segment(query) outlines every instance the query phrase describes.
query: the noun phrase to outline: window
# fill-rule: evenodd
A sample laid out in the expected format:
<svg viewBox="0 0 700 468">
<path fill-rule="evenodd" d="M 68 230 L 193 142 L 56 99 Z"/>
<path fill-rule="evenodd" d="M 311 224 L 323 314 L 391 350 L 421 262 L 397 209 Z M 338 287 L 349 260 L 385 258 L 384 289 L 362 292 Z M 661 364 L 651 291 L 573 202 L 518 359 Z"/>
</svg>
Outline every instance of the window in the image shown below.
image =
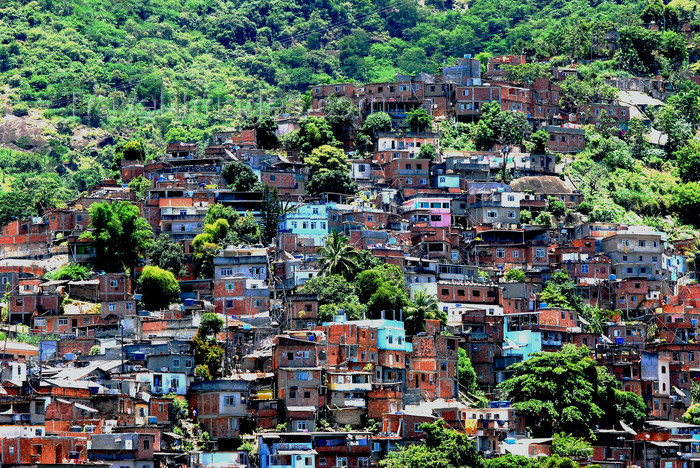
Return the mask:
<svg viewBox="0 0 700 468">
<path fill-rule="evenodd" d="M 173 362 L 173 367 L 177 367 L 179 368 L 181 364 L 180 363 L 180 359 L 174 359 Z"/>
<path fill-rule="evenodd" d="M 307 421 L 297 421 L 297 430 L 300 431 L 305 431 L 307 427 L 306 422 Z"/>
<path fill-rule="evenodd" d="M 638 246 L 641 247 L 645 247 L 647 242 L 639 240 L 641 241 L 638 241 Z"/>
<path fill-rule="evenodd" d="M 185 359 L 185 367 L 187 368 L 191 368 L 193 364 L 191 359 L 187 359 L 186 361 Z"/>
<path fill-rule="evenodd" d="M 414 432 L 424 432 L 420 429 L 420 425 L 423 423 L 414 423 Z"/>
<path fill-rule="evenodd" d="M 304 371 L 301 371 L 297 372 L 297 380 L 310 380 L 308 372 Z"/>
<path fill-rule="evenodd" d="M 118 286 L 118 281 L 115 279 L 111 279 L 110 282 L 110 287 L 115 288 L 119 287 Z"/>
<path fill-rule="evenodd" d="M 399 85 L 399 91 L 409 91 L 409 85 Z"/>
<path fill-rule="evenodd" d="M 235 406 L 237 400 L 235 395 L 225 395 L 224 398 L 224 405 L 227 406 Z"/>
<path fill-rule="evenodd" d="M 111 312 L 116 311 L 116 304 L 109 304 L 108 307 L 109 311 Z"/>
<path fill-rule="evenodd" d="M 179 386 L 179 380 L 178 378 L 174 378 L 170 380 L 172 381 L 171 382 L 170 387 L 173 389 L 177 389 Z"/>
<path fill-rule="evenodd" d="M 496 218 L 497 216 L 497 212 L 495 211 L 488 211 L 487 213 L 487 217 L 490 218 Z"/>
<path fill-rule="evenodd" d="M 262 307 L 262 300 L 254 300 L 253 302 L 253 306 L 256 307 Z"/>
<path fill-rule="evenodd" d="M 507 214 L 507 218 L 510 219 L 515 219 L 516 216 L 514 211 L 508 211 Z"/>
<path fill-rule="evenodd" d="M 312 457 L 305 457 L 305 465 L 307 466 L 311 466 L 312 464 Z"/>
<path fill-rule="evenodd" d="M 68 319 L 66 318 L 59 318 L 58 321 L 58 325 L 61 326 L 67 326 L 68 324 Z"/>
<path fill-rule="evenodd" d="M 226 299 L 225 304 L 226 308 L 232 308 L 233 306 L 233 300 L 229 300 L 231 299 L 227 300 Z"/>
<path fill-rule="evenodd" d="M 234 284 L 232 283 L 227 283 L 226 285 L 226 289 L 227 291 L 231 291 L 234 290 Z"/>
<path fill-rule="evenodd" d="M 623 261 L 628 261 L 628 257 L 627 255 L 623 255 L 622 258 Z"/>
<path fill-rule="evenodd" d="M 587 265 L 582 265 L 581 268 L 581 272 L 585 274 L 589 273 L 589 266 Z"/>
<path fill-rule="evenodd" d="M 326 466 L 327 462 L 326 458 L 319 458 L 319 465 L 322 466 Z"/>
<path fill-rule="evenodd" d="M 496 252 L 496 257 L 499 258 L 505 258 L 505 250 L 503 249 L 497 249 Z"/>
<path fill-rule="evenodd" d="M 514 250 L 512 253 L 512 257 L 515 258 L 519 258 L 519 252 L 518 250 Z"/>
<path fill-rule="evenodd" d="M 339 467 L 347 467 L 348 465 L 348 461 L 347 457 L 336 457 L 336 466 Z"/>
<path fill-rule="evenodd" d="M 150 440 L 146 439 L 144 439 L 143 444 L 143 449 L 146 450 L 150 450 Z"/>
<path fill-rule="evenodd" d="M 369 458 L 367 457 L 358 457 L 358 467 L 363 468 L 369 467 Z"/>
<path fill-rule="evenodd" d="M 543 248 L 537 248 L 536 251 L 536 257 L 539 258 L 544 258 L 545 256 L 545 249 Z"/>
<path fill-rule="evenodd" d="M 231 268 L 222 268 L 220 271 L 220 276 L 224 277 L 227 276 L 232 276 L 233 274 L 233 269 Z"/>
<path fill-rule="evenodd" d="M 273 174 L 269 176 L 269 180 L 272 181 L 276 181 L 276 175 Z"/>
</svg>

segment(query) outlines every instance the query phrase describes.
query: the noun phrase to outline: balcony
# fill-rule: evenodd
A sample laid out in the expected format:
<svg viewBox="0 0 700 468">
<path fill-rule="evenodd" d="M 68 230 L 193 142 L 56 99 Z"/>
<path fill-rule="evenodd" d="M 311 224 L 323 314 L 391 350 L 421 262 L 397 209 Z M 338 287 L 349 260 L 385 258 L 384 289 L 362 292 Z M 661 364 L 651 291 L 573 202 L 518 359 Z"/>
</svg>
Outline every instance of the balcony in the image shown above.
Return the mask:
<svg viewBox="0 0 700 468">
<path fill-rule="evenodd" d="M 345 407 L 347 407 L 364 408 L 366 405 L 365 400 L 361 398 L 351 398 L 349 399 L 345 399 L 343 402 Z"/>
<path fill-rule="evenodd" d="M 319 453 L 324 453 L 347 454 L 368 453 L 371 451 L 371 447 L 368 445 L 330 445 L 324 446 L 320 445 L 316 445 L 315 450 Z"/>
<path fill-rule="evenodd" d="M 329 382 L 328 389 L 335 391 L 369 391 L 373 388 L 371 383 L 341 383 Z"/>
<path fill-rule="evenodd" d="M 543 208 L 547 205 L 548 201 L 546 200 L 536 200 L 524 199 L 520 201 L 520 207 L 523 208 Z"/>
<path fill-rule="evenodd" d="M 542 346 L 560 347 L 562 346 L 562 342 L 563 341 L 554 339 L 555 340 L 543 339 L 542 340 Z"/>
<path fill-rule="evenodd" d="M 30 413 L 15 413 L 13 414 L 0 414 L 0 424 L 29 424 L 31 421 L 31 417 Z"/>
<path fill-rule="evenodd" d="M 161 220 L 198 220 L 203 221 L 205 217 L 205 214 L 184 214 L 186 215 L 178 214 L 161 214 Z"/>
</svg>

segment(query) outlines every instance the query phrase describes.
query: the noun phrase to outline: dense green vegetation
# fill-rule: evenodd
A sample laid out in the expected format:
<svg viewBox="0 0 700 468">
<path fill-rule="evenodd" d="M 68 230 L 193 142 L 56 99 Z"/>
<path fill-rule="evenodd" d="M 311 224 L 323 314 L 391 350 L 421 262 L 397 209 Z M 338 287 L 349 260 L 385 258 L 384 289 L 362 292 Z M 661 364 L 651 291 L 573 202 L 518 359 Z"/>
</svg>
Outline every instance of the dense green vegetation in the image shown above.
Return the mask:
<svg viewBox="0 0 700 468">
<path fill-rule="evenodd" d="M 642 398 L 633 393 L 620 390 L 620 383 L 604 367 L 598 367 L 591 358 L 589 348 L 567 344 L 558 352 L 541 352 L 533 354 L 529 359 L 511 366 L 514 375 L 499 385 L 501 389 L 527 421 L 528 427 L 534 436 L 549 436 L 554 433 L 570 431 L 574 436 L 593 437 L 593 430 L 602 420 L 615 421 L 622 420 L 629 424 L 636 425 L 645 418 L 646 407 Z M 561 455 L 579 445 L 575 439 L 563 438 Z"/>
<path fill-rule="evenodd" d="M 530 55 L 588 57 L 592 44 L 596 56 L 604 52 L 599 46 L 605 33 L 616 27 L 635 27 L 646 1 L 580 1 L 568 2 L 529 0 L 525 2 L 486 0 L 463 2 L 451 0 L 429 0 L 423 8 L 414 0 L 369 0 L 349 3 L 336 0 L 262 1 L 187 0 L 183 2 L 151 0 L 136 5 L 95 0 L 66 4 L 42 0 L 34 2 L 3 1 L 0 5 L 2 18 L 0 61 L 3 82 L 15 89 L 12 95 L 13 112 L 20 115 L 37 102 L 56 109 L 50 113 L 72 113 L 74 92 L 80 109 L 95 111 L 112 105 L 108 101 L 115 97 L 127 105 L 133 103 L 157 109 L 176 101 L 181 105 L 198 95 L 222 101 L 232 97 L 245 98 L 260 91 L 273 94 L 278 90 L 304 92 L 312 83 L 338 79 L 387 80 L 398 70 L 408 73 L 432 72 L 466 53 L 488 52 L 498 54 L 526 49 Z M 99 123 L 100 115 L 96 111 L 84 119 L 91 124 Z M 172 116 L 162 116 L 157 124 L 167 126 Z M 107 100 L 86 98 L 98 96 Z"/>
<path fill-rule="evenodd" d="M 686 225 L 700 226 L 700 190 L 697 183 L 700 179 L 696 164 L 700 159 L 698 141 L 695 135 L 700 125 L 700 87 L 688 82 L 683 82 L 678 93 L 668 100 L 665 106 L 651 111 L 652 126 L 669 134 L 665 150 L 647 143 L 649 130 L 641 121 L 633 118 L 623 139 L 602 125 L 597 128 L 589 127 L 586 136 L 586 150 L 576 155 L 565 170 L 584 195 L 584 201 L 578 210 L 594 221 L 626 222 L 649 225 L 668 232 L 674 237 L 688 237 L 691 230 Z"/>
</svg>

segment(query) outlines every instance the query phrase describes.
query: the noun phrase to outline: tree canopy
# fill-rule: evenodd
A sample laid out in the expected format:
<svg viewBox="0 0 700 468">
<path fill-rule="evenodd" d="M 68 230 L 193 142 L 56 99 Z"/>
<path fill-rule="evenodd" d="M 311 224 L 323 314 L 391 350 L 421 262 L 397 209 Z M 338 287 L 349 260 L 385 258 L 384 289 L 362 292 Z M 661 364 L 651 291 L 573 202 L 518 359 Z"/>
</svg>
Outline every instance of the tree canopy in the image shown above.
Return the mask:
<svg viewBox="0 0 700 468">
<path fill-rule="evenodd" d="M 474 142 L 478 150 L 489 150 L 493 148 L 495 144 L 506 145 L 517 145 L 521 143 L 524 137 L 525 133 L 529 131 L 529 125 L 526 117 L 522 112 L 512 111 L 502 111 L 499 102 L 492 102 L 483 106 L 481 118 L 476 125 L 474 136 Z"/>
<path fill-rule="evenodd" d="M 138 289 L 142 296 L 142 302 L 147 310 L 157 311 L 168 307 L 170 303 L 178 299 L 180 292 L 180 287 L 178 282 L 174 275 L 170 271 L 164 270 L 156 266 L 145 266 L 138 280 Z"/>
<path fill-rule="evenodd" d="M 258 178 L 250 166 L 242 162 L 237 161 L 227 164 L 221 171 L 221 175 L 230 190 L 247 192 L 252 191 L 258 182 Z"/>
<path fill-rule="evenodd" d="M 128 202 L 104 202 L 92 204 L 89 209 L 91 224 L 91 231 L 86 232 L 86 238 L 92 241 L 95 251 L 95 268 L 111 272 L 119 272 L 130 269 L 133 277 L 133 270 L 152 242 L 152 229 L 145 218 L 141 217 L 138 207 Z"/>
<path fill-rule="evenodd" d="M 635 425 L 645 418 L 645 405 L 641 397 L 630 392 L 619 391 L 619 382 L 603 368 L 598 368 L 590 356 L 590 352 L 586 347 L 579 348 L 568 343 L 558 352 L 540 352 L 530 355 L 529 359 L 511 366 L 512 376 L 498 386 L 512 402 L 514 407 L 525 419 L 534 436 L 548 436 L 554 433 L 566 431 L 575 436 L 590 437 L 596 425 L 606 427 L 622 419 L 629 424 Z M 623 401 L 627 406 L 620 405 Z"/>
<path fill-rule="evenodd" d="M 420 425 L 420 429 L 425 435 L 425 444 L 411 444 L 389 453 L 385 459 L 379 462 L 383 468 L 428 468 L 432 467 L 453 468 L 460 467 L 481 468 L 484 463 L 468 435 L 447 427 L 443 419 L 433 423 L 424 423 Z"/>
<path fill-rule="evenodd" d="M 157 237 L 148 250 L 149 259 L 153 265 L 170 272 L 177 277 L 185 275 L 185 257 L 184 250 L 181 244 L 174 242 L 168 234 L 162 234 Z"/>
</svg>

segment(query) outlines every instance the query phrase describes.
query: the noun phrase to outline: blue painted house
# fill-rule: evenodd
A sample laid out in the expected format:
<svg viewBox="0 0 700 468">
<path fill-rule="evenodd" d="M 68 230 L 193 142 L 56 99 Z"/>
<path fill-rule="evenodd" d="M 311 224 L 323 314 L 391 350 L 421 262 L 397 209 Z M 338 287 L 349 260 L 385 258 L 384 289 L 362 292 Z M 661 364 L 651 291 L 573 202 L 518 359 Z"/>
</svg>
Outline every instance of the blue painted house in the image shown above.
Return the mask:
<svg viewBox="0 0 700 468">
<path fill-rule="evenodd" d="M 284 216 L 280 225 L 281 230 L 295 234 L 300 237 L 305 238 L 311 238 L 313 246 L 320 246 L 324 245 L 325 239 L 329 232 L 328 225 L 328 209 L 326 205 L 318 203 L 319 204 L 304 204 L 298 205 L 295 211 L 288 213 Z"/>
</svg>

